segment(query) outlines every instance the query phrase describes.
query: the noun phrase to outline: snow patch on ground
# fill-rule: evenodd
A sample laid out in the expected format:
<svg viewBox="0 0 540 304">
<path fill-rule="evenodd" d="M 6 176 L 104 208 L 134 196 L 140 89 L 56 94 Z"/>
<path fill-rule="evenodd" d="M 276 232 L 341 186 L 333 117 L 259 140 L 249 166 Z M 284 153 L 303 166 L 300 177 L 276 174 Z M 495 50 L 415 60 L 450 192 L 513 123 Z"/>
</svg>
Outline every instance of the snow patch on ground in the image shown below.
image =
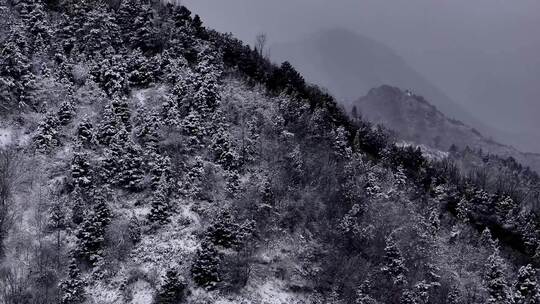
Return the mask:
<svg viewBox="0 0 540 304">
<path fill-rule="evenodd" d="M 153 303 L 154 293 L 152 288 L 149 283 L 142 280 L 139 280 L 133 284 L 132 289 L 133 290 L 132 297 L 133 297 L 131 303 L 134 304 L 151 304 Z"/>
<path fill-rule="evenodd" d="M 4 128 L 0 128 L 0 148 L 4 147 L 12 143 L 12 133 L 13 133 L 11 129 Z"/>
<path fill-rule="evenodd" d="M 400 147 L 407 147 L 411 146 L 416 148 L 420 148 L 422 152 L 422 155 L 428 159 L 428 160 L 439 161 L 448 158 L 449 154 L 450 153 L 446 152 L 421 144 L 420 145 L 413 143 L 403 141 L 395 144 Z"/>
</svg>

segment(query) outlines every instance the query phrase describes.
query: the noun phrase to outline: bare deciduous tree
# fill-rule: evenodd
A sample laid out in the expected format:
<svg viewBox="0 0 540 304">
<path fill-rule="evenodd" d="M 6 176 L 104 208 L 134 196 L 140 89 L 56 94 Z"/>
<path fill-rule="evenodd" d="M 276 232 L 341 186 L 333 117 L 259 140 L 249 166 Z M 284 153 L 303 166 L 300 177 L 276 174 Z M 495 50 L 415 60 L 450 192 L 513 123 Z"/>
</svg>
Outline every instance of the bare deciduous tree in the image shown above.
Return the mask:
<svg viewBox="0 0 540 304">
<path fill-rule="evenodd" d="M 3 241 L 8 231 L 13 218 L 14 212 L 12 205 L 12 191 L 16 178 L 18 162 L 16 151 L 10 147 L 0 148 L 0 260 L 4 253 Z"/>
<path fill-rule="evenodd" d="M 259 53 L 262 58 L 266 47 L 267 41 L 267 34 L 265 33 L 261 33 L 256 36 L 255 47 L 256 49 Z"/>
</svg>

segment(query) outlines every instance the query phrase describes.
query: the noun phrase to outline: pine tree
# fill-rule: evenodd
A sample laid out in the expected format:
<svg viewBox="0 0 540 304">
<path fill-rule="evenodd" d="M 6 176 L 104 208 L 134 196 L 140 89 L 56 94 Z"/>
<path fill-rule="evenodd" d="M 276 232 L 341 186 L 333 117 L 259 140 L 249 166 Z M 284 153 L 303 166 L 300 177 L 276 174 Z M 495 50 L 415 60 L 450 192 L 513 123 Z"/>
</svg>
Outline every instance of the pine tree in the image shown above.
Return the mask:
<svg viewBox="0 0 540 304">
<path fill-rule="evenodd" d="M 140 87 L 145 87 L 151 84 L 155 80 L 156 68 L 156 64 L 143 55 L 140 49 L 136 49 L 136 50 L 132 52 L 128 58 L 127 67 L 128 75 L 128 79 L 131 86 Z"/>
<path fill-rule="evenodd" d="M 201 157 L 197 156 L 194 162 L 190 167 L 185 177 L 184 186 L 183 190 L 185 195 L 191 198 L 196 199 L 202 199 L 204 168 L 204 163 Z"/>
<path fill-rule="evenodd" d="M 118 132 L 120 128 L 120 123 L 113 111 L 112 105 L 106 105 L 103 112 L 101 122 L 98 129 L 98 139 L 101 144 L 106 146 L 110 144 L 115 136 Z"/>
<path fill-rule="evenodd" d="M 203 241 L 200 248 L 197 251 L 191 270 L 192 277 L 196 284 L 207 289 L 214 289 L 221 280 L 219 273 L 220 257 L 219 253 L 215 247 L 211 242 L 207 241 Z"/>
<path fill-rule="evenodd" d="M 407 269 L 405 265 L 405 261 L 395 239 L 394 232 L 386 238 L 385 256 L 384 257 L 385 261 L 385 265 L 382 267 L 382 271 L 388 273 L 394 285 L 401 286 L 405 285 L 407 281 L 406 276 Z"/>
<path fill-rule="evenodd" d="M 148 218 L 151 222 L 156 223 L 163 225 L 168 223 L 172 211 L 170 203 L 170 186 L 165 175 L 163 175 L 157 188 L 152 194 L 151 205 L 151 210 L 148 216 Z"/>
<path fill-rule="evenodd" d="M 233 145 L 233 141 L 231 137 L 230 133 L 225 130 L 225 126 L 219 126 L 216 131 L 212 137 L 210 146 L 214 156 L 214 160 L 218 163 L 222 165 L 225 170 L 237 170 L 240 165 L 240 156 Z"/>
<path fill-rule="evenodd" d="M 49 114 L 43 120 L 38 127 L 37 133 L 34 139 L 37 151 L 42 153 L 46 153 L 50 152 L 52 148 L 53 148 L 59 145 L 58 134 L 59 121 L 53 114 Z"/>
<path fill-rule="evenodd" d="M 168 156 L 164 156 L 152 150 L 145 152 L 146 161 L 149 173 L 150 173 L 150 178 L 151 186 L 152 190 L 156 190 L 160 184 L 162 177 L 165 177 L 166 179 L 170 179 L 171 173 L 171 160 Z"/>
<path fill-rule="evenodd" d="M 356 293 L 355 304 L 377 304 L 378 302 L 368 294 L 368 290 L 371 286 L 371 282 L 369 280 L 365 280 L 356 291 Z"/>
<path fill-rule="evenodd" d="M 240 190 L 240 176 L 238 172 L 234 170 L 235 171 L 226 171 L 225 176 L 226 180 L 226 184 L 225 188 L 227 195 L 231 198 L 236 198 L 238 193 Z"/>
<path fill-rule="evenodd" d="M 79 124 L 77 128 L 77 131 L 76 135 L 78 142 L 87 147 L 92 145 L 95 141 L 95 131 L 93 126 L 89 119 L 86 116 Z"/>
<path fill-rule="evenodd" d="M 105 237 L 106 229 L 111 220 L 111 213 L 106 200 L 108 191 L 104 190 L 105 194 L 101 193 L 94 193 L 94 199 L 97 201 L 92 213 L 87 214 L 86 218 L 82 224 L 80 229 L 77 234 L 77 252 L 81 258 L 93 266 L 98 266 L 103 256 L 103 251 L 105 243 Z"/>
<path fill-rule="evenodd" d="M 120 44 L 119 38 L 120 36 L 120 30 L 111 11 L 105 3 L 101 3 L 94 3 L 84 16 L 83 23 L 79 25 L 78 35 L 82 36 L 77 41 L 84 41 L 84 43 L 77 45 L 82 53 L 90 57 L 107 55 L 107 53 L 113 53 L 115 48 L 117 48 Z"/>
<path fill-rule="evenodd" d="M 133 214 L 129 220 L 128 227 L 128 229 L 129 237 L 133 244 L 140 242 L 141 238 L 141 228 L 140 226 L 141 224 L 135 214 Z"/>
<path fill-rule="evenodd" d="M 453 286 L 447 295 L 446 300 L 446 304 L 459 304 L 463 303 L 463 297 L 461 293 L 461 292 L 457 286 Z"/>
<path fill-rule="evenodd" d="M 480 245 L 485 247 L 486 248 L 491 251 L 498 249 L 498 243 L 496 239 L 492 236 L 490 229 L 486 227 L 483 231 L 480 238 L 479 243 Z"/>
<path fill-rule="evenodd" d="M 404 291 L 400 300 L 400 304 L 427 304 L 429 297 L 429 291 L 430 285 L 423 282 L 416 283 L 413 290 L 408 290 Z"/>
<path fill-rule="evenodd" d="M 117 21 L 121 29 L 122 34 L 125 44 L 128 44 L 132 35 L 133 35 L 136 30 L 135 18 L 136 18 L 142 9 L 142 4 L 140 0 L 126 0 L 121 2 L 117 12 Z"/>
<path fill-rule="evenodd" d="M 206 240 L 217 246 L 221 246 L 225 248 L 230 248 L 238 244 L 238 238 L 237 234 L 240 230 L 240 226 L 233 221 L 231 214 L 225 211 L 216 218 L 207 230 L 206 235 Z"/>
<path fill-rule="evenodd" d="M 515 288 L 516 292 L 514 298 L 515 304 L 536 304 L 540 303 L 540 292 L 537 281 L 537 271 L 533 267 L 529 264 L 519 268 L 517 280 Z"/>
<path fill-rule="evenodd" d="M 304 161 L 302 152 L 299 145 L 298 145 L 287 155 L 290 163 L 290 168 L 293 182 L 296 184 L 300 183 L 304 178 L 305 169 L 304 168 Z"/>
<path fill-rule="evenodd" d="M 274 192 L 272 188 L 272 184 L 270 178 L 267 176 L 265 176 L 263 182 L 262 181 L 261 198 L 261 202 L 266 205 L 273 206 L 275 203 L 275 196 Z"/>
<path fill-rule="evenodd" d="M 61 104 L 57 114 L 60 124 L 64 126 L 68 125 L 72 120 L 75 114 L 75 109 L 71 100 L 66 100 L 68 101 L 65 101 Z"/>
<path fill-rule="evenodd" d="M 191 111 L 187 116 L 183 118 L 181 124 L 183 132 L 187 137 L 188 135 L 187 142 L 187 147 L 189 151 L 194 151 L 198 149 L 202 146 L 202 141 L 206 134 L 206 130 L 204 126 L 204 121 L 199 112 L 195 111 Z"/>
<path fill-rule="evenodd" d="M 219 60 L 216 54 L 210 51 L 206 51 L 201 54 L 201 58 L 196 68 L 197 74 L 195 74 L 194 84 L 195 92 L 193 98 L 194 104 L 192 109 L 197 111 L 204 116 L 209 113 L 215 111 L 219 103 L 220 93 L 220 85 L 221 69 L 219 65 Z"/>
<path fill-rule="evenodd" d="M 71 176 L 73 180 L 73 185 L 80 188 L 89 188 L 92 184 L 92 172 L 90 164 L 87 158 L 88 158 L 87 154 L 80 152 L 75 152 L 71 164 Z"/>
<path fill-rule="evenodd" d="M 118 184 L 123 187 L 129 190 L 134 191 L 139 190 L 142 185 L 142 182 L 144 177 L 143 164 L 144 166 L 143 153 L 139 146 L 138 146 L 130 140 L 126 144 L 125 148 L 124 148 L 122 157 L 117 160 L 117 163 L 119 166 L 120 171 L 118 177 Z"/>
<path fill-rule="evenodd" d="M 32 44 L 32 52 L 36 53 L 43 52 L 50 46 L 51 30 L 47 14 L 41 1 L 24 0 L 19 2 L 18 5 L 20 8 L 21 15 L 20 16 L 24 23 L 27 29 L 27 32 L 33 35 Z"/>
<path fill-rule="evenodd" d="M 502 259 L 499 255 L 498 249 L 495 249 L 489 257 L 487 261 L 485 278 L 486 286 L 489 295 L 487 303 L 508 304 L 512 304 L 512 299 L 508 284 L 505 277 L 504 272 L 504 263 Z"/>
<path fill-rule="evenodd" d="M 352 151 L 348 143 L 348 139 L 349 135 L 347 131 L 346 131 L 344 127 L 340 126 L 334 132 L 334 136 L 333 134 L 334 139 L 333 146 L 334 152 L 337 156 L 341 158 L 350 157 L 352 152 Z"/>
<path fill-rule="evenodd" d="M 176 129 L 180 129 L 182 124 L 182 120 L 180 110 L 178 104 L 174 98 L 169 95 L 166 95 L 162 104 L 161 118 L 162 117 L 164 125 L 168 127 Z"/>
<path fill-rule="evenodd" d="M 75 225 L 79 225 L 83 222 L 86 217 L 86 212 L 87 206 L 83 198 L 81 189 L 77 187 L 76 186 L 70 197 L 71 201 L 71 210 L 72 208 L 71 216 L 71 220 Z"/>
<path fill-rule="evenodd" d="M 26 41 L 22 34 L 24 30 L 15 28 L 8 36 L 3 43 L 0 59 L 0 109 L 3 111 L 10 111 L 23 108 L 30 104 L 30 93 L 33 88 L 33 84 L 34 76 L 31 70 L 31 61 L 27 54 L 29 53 L 25 49 Z"/>
<path fill-rule="evenodd" d="M 184 300 L 185 294 L 186 285 L 182 277 L 180 277 L 177 271 L 173 269 L 167 271 L 165 276 L 164 281 L 156 298 L 155 303 L 158 304 L 175 304 L 180 303 Z"/>
<path fill-rule="evenodd" d="M 153 24 L 153 17 L 152 6 L 143 4 L 141 7 L 133 21 L 133 31 L 129 39 L 130 45 L 134 48 L 139 48 L 145 51 L 153 51 L 156 46 L 157 40 L 156 34 L 157 36 L 156 30 Z"/>
<path fill-rule="evenodd" d="M 60 283 L 61 297 L 60 304 L 82 304 L 85 300 L 85 296 L 84 283 L 81 278 L 80 271 L 75 260 L 76 259 L 72 259 L 69 266 L 69 270 L 68 277 Z"/>
<path fill-rule="evenodd" d="M 90 67 L 94 81 L 104 90 L 107 95 L 112 98 L 123 96 L 129 91 L 129 85 L 127 68 L 127 64 L 123 56 L 119 55 L 111 55 L 103 60 L 97 61 L 93 61 L 94 64 Z"/>
<path fill-rule="evenodd" d="M 111 103 L 114 114 L 116 115 L 117 121 L 121 122 L 127 131 L 130 132 L 131 128 L 131 116 L 130 112 L 129 105 L 126 98 L 123 98 L 117 97 L 113 99 L 112 103 Z"/>
<path fill-rule="evenodd" d="M 156 151 L 158 147 L 158 143 L 160 139 L 159 128 L 160 130 L 160 122 L 159 117 L 156 113 L 152 112 L 148 113 L 148 110 L 143 106 L 137 110 L 136 122 L 135 135 L 138 140 L 145 149 L 153 151 Z"/>
</svg>

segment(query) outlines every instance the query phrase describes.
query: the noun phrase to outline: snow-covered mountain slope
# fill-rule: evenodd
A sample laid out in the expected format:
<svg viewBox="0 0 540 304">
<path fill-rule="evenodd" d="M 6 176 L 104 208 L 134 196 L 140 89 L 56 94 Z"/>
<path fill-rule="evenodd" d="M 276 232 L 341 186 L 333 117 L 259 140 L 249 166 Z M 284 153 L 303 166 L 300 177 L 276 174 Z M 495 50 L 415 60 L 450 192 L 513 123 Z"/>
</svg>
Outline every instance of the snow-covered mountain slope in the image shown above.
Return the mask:
<svg viewBox="0 0 540 304">
<path fill-rule="evenodd" d="M 537 180 L 514 168 L 511 172 L 491 168 L 489 180 L 463 170 L 442 153 L 429 153 L 430 160 L 414 147 L 397 145 L 382 131 L 361 120 L 351 120 L 330 95 L 309 84 L 288 62 L 277 66 L 234 37 L 210 30 L 186 8 L 157 1 L 128 0 L 119 2 L 68 0 L 56 3 L 33 0 L 0 1 L 0 19 L 9 26 L 0 28 L 0 195 L 0 304 L 191 304 L 426 303 L 441 304 L 471 302 L 490 303 L 538 294 L 534 267 L 540 254 L 540 232 L 534 224 L 540 221 L 531 191 Z M 481 171 L 483 160 L 474 159 Z"/>
<path fill-rule="evenodd" d="M 362 117 L 376 124 L 381 124 L 395 132 L 400 139 L 426 145 L 438 149 L 448 151 L 453 144 L 462 149 L 466 147 L 497 155 L 503 158 L 512 157 L 522 164 L 540 172 L 540 154 L 528 153 L 523 153 L 511 146 L 501 144 L 484 136 L 477 130 L 457 120 L 450 119 L 424 98 L 409 91 L 386 85 L 384 85 L 373 89 L 365 96 L 357 100 L 355 104 Z"/>
</svg>

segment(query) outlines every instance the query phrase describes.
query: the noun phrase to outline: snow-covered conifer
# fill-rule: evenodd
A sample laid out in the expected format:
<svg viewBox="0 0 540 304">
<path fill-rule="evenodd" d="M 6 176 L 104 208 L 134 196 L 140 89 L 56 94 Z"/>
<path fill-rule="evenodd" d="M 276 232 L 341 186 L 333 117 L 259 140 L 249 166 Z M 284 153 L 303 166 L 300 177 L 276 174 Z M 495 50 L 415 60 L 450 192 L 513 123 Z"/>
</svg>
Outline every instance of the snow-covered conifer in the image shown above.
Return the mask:
<svg viewBox="0 0 540 304">
<path fill-rule="evenodd" d="M 60 304 L 80 304 L 84 302 L 86 297 L 85 292 L 84 286 L 85 286 L 84 282 L 81 278 L 80 270 L 75 259 L 72 259 L 70 263 L 69 268 L 68 276 L 61 282 L 59 286 L 61 291 L 61 295 Z"/>
<path fill-rule="evenodd" d="M 408 271 L 405 265 L 405 261 L 399 248 L 395 238 L 394 232 L 387 236 L 386 241 L 386 246 L 384 249 L 385 253 L 384 257 L 385 263 L 382 270 L 389 275 L 394 285 L 402 286 L 406 284 L 407 280 L 406 275 L 407 271 Z"/>
<path fill-rule="evenodd" d="M 178 273 L 175 269 L 169 269 L 165 275 L 164 281 L 160 288 L 155 301 L 156 304 L 173 304 L 180 303 L 184 300 L 186 287 L 184 280 Z"/>
<path fill-rule="evenodd" d="M 515 294 L 514 299 L 516 304 L 536 304 L 540 303 L 540 291 L 537 280 L 537 271 L 532 265 L 528 264 L 519 268 L 518 272 L 517 281 L 515 287 Z"/>
</svg>

